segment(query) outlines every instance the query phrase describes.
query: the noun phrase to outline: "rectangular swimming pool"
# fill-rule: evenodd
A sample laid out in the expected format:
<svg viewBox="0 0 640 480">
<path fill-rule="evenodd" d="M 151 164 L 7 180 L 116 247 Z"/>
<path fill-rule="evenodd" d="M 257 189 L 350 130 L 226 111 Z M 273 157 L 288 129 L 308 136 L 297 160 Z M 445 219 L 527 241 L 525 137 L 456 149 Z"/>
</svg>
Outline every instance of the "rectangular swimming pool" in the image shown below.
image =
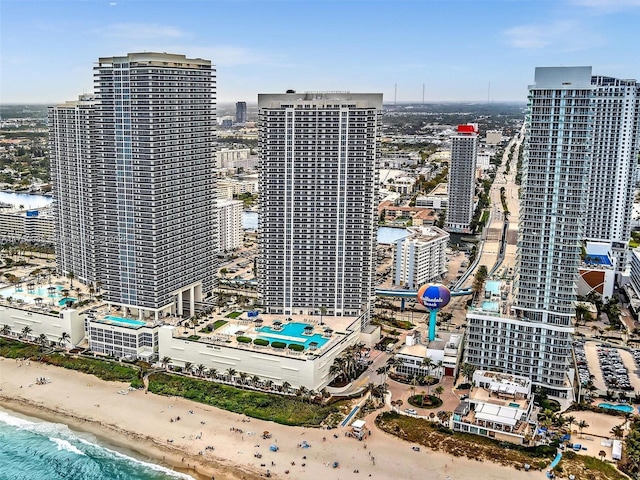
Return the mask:
<svg viewBox="0 0 640 480">
<path fill-rule="evenodd" d="M 280 330 L 276 330 L 268 326 L 261 327 L 258 331 L 259 333 L 258 338 L 261 338 L 270 342 L 277 341 L 283 342 L 287 344 L 294 343 L 302 345 L 306 348 L 309 348 L 310 343 L 314 342 L 317 343 L 318 348 L 321 348 L 329 339 L 320 334 L 306 335 L 303 334 L 305 328 L 310 324 L 293 322 L 284 324 Z"/>
<path fill-rule="evenodd" d="M 490 301 L 483 301 L 482 304 L 482 310 L 490 312 L 499 312 L 499 304 L 498 302 Z"/>
<path fill-rule="evenodd" d="M 499 295 L 500 293 L 500 289 L 501 283 L 502 282 L 498 281 L 491 280 L 486 282 L 485 286 L 485 290 L 491 292 L 491 294 L 495 295 Z"/>
<path fill-rule="evenodd" d="M 108 315 L 103 318 L 107 321 L 106 323 L 112 322 L 113 323 L 120 324 L 124 326 L 139 327 L 146 325 L 146 322 L 141 321 L 112 315 Z"/>
</svg>

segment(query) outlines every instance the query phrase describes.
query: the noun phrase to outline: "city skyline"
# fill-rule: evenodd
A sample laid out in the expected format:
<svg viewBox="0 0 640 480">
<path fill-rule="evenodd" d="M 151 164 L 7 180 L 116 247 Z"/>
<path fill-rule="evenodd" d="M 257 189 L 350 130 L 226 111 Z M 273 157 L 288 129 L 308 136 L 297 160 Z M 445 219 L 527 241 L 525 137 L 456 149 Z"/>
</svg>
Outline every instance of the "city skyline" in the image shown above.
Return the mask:
<svg viewBox="0 0 640 480">
<path fill-rule="evenodd" d="M 0 103 L 57 103 L 92 90 L 92 70 L 89 66 L 98 56 L 140 51 L 163 51 L 211 59 L 218 71 L 218 102 L 247 101 L 254 105 L 259 91 L 284 92 L 287 88 L 382 92 L 386 102 L 421 102 L 424 93 L 425 101 L 525 101 L 531 72 L 538 65 L 592 65 L 594 75 L 640 76 L 631 48 L 634 30 L 640 16 L 640 0 L 565 0 L 557 2 L 500 1 L 449 3 L 441 1 L 417 2 L 349 1 L 345 2 L 237 1 L 198 2 L 120 2 L 116 1 L 3 2 L 0 39 L 2 44 Z"/>
</svg>

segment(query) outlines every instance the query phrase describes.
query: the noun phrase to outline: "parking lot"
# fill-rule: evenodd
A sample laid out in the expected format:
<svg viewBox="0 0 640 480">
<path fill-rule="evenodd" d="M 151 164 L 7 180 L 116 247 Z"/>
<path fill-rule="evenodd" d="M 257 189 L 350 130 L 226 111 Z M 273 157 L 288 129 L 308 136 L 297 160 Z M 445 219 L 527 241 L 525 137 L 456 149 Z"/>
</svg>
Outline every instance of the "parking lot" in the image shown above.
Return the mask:
<svg viewBox="0 0 640 480">
<path fill-rule="evenodd" d="M 597 342 L 585 342 L 584 347 L 584 355 L 587 371 L 580 364 L 583 357 L 579 343 L 575 349 L 579 372 L 581 380 L 589 374 L 593 375 L 593 383 L 597 390 L 604 391 L 608 390 L 632 392 L 636 391 L 640 392 L 640 351 L 630 351 L 618 348 L 605 347 Z"/>
</svg>

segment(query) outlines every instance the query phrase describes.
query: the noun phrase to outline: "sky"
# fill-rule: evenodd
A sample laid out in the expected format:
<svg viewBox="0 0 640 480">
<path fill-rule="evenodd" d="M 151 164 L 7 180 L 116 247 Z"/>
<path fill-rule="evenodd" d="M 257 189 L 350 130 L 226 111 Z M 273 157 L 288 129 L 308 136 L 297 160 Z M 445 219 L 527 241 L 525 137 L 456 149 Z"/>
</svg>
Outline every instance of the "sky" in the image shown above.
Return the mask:
<svg viewBox="0 0 640 480">
<path fill-rule="evenodd" d="M 527 86 L 533 82 L 535 66 L 591 65 L 595 74 L 640 79 L 640 0 L 193 0 L 0 0 L 0 103 L 54 103 L 74 99 L 93 90 L 92 68 L 99 57 L 120 56 L 129 52 L 158 51 L 210 59 L 217 68 L 217 101 L 257 103 L 257 94 L 287 91 L 317 91 L 383 92 L 385 102 L 422 102 L 423 90 L 425 101 L 526 101 Z"/>
</svg>

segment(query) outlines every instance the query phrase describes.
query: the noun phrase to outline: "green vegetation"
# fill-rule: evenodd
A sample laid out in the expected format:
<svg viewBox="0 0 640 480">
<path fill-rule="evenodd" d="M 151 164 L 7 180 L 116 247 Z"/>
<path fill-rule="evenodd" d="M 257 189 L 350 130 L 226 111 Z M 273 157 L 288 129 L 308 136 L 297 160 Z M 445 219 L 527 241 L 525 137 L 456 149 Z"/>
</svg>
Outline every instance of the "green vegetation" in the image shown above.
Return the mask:
<svg viewBox="0 0 640 480">
<path fill-rule="evenodd" d="M 60 354 L 42 355 L 41 360 L 46 363 L 81 372 L 93 375 L 103 380 L 114 381 L 131 382 L 138 378 L 138 370 L 132 367 L 104 360 L 87 358 L 76 358 L 70 357 Z"/>
<path fill-rule="evenodd" d="M 338 410 L 337 404 L 330 406 L 321 406 L 289 397 L 241 389 L 193 378 L 159 373 L 150 375 L 149 380 L 149 391 L 157 394 L 182 397 L 229 411 L 246 415 L 255 418 L 272 421 L 287 425 L 319 426 L 328 415 Z"/>
<path fill-rule="evenodd" d="M 258 199 L 258 195 L 257 194 L 253 195 L 248 192 L 244 192 L 246 193 L 236 195 L 232 195 L 234 199 L 243 201 L 244 206 L 245 210 L 255 205 Z"/>
<path fill-rule="evenodd" d="M 408 398 L 408 402 L 412 405 L 417 407 L 430 409 L 439 408 L 443 403 L 441 399 L 436 396 L 432 395 L 426 395 L 420 394 L 418 395 L 414 395 Z"/>
<path fill-rule="evenodd" d="M 299 344 L 292 343 L 288 345 L 288 348 L 293 351 L 300 352 L 304 350 L 304 346 Z"/>
<path fill-rule="evenodd" d="M 218 320 L 214 322 L 213 326 L 213 330 L 216 330 L 222 326 L 228 323 L 228 321 L 224 320 Z"/>
<path fill-rule="evenodd" d="M 640 473 L 640 420 L 636 419 L 631 423 L 630 430 L 625 440 L 625 454 L 619 466 L 622 471 L 634 478 L 637 478 Z"/>
<path fill-rule="evenodd" d="M 39 354 L 39 346 L 0 337 L 0 356 L 7 358 L 28 358 L 36 356 Z"/>
<path fill-rule="evenodd" d="M 138 370 L 133 367 L 121 365 L 121 364 L 104 360 L 98 359 L 78 357 L 70 357 L 59 353 L 45 354 L 41 354 L 39 346 L 10 339 L 4 338 L 0 338 L 0 356 L 7 358 L 36 358 L 45 363 L 93 375 L 104 380 L 130 382 L 134 380 L 138 377 Z"/>
<path fill-rule="evenodd" d="M 243 312 L 235 311 L 226 315 L 227 318 L 235 319 L 241 315 L 242 313 Z"/>
<path fill-rule="evenodd" d="M 235 339 L 240 343 L 251 343 L 252 341 L 253 340 L 249 337 L 243 336 L 239 336 Z"/>
<path fill-rule="evenodd" d="M 395 319 L 391 319 L 389 322 L 391 326 L 405 330 L 410 330 L 414 328 L 414 324 L 408 321 L 404 320 Z"/>
<path fill-rule="evenodd" d="M 189 335 L 191 336 L 187 337 L 188 340 L 197 341 L 201 338 L 200 336 L 196 335 Z"/>
<path fill-rule="evenodd" d="M 526 463 L 530 464 L 534 468 L 543 469 L 555 455 L 557 444 L 535 447 L 526 447 L 506 442 L 500 442 L 487 437 L 453 431 L 437 423 L 391 412 L 384 412 L 377 416 L 376 421 L 377 426 L 386 432 L 412 442 L 420 444 L 437 451 L 441 451 L 457 457 L 464 456 L 471 459 L 480 460 L 488 460 L 505 465 L 520 468 Z"/>
<path fill-rule="evenodd" d="M 272 347 L 278 349 L 283 349 L 286 347 L 286 343 L 277 341 L 275 341 L 271 343 L 271 345 Z"/>
<path fill-rule="evenodd" d="M 253 342 L 254 344 L 260 346 L 267 346 L 269 345 L 269 341 L 266 340 L 261 338 L 257 338 L 253 340 Z"/>
</svg>

